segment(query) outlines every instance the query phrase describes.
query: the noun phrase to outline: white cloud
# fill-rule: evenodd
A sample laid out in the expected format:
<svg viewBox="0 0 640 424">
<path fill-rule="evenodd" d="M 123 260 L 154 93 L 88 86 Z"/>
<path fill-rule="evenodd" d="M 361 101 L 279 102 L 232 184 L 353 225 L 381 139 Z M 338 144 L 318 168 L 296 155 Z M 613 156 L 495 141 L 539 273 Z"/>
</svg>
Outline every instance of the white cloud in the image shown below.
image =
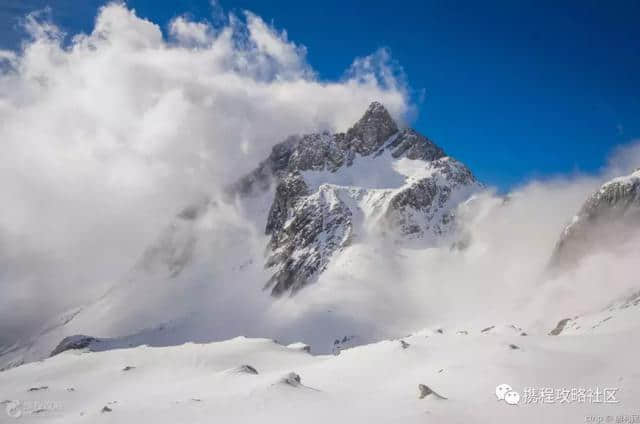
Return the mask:
<svg viewBox="0 0 640 424">
<path fill-rule="evenodd" d="M 382 101 L 396 117 L 404 115 L 408 108 L 407 92 L 401 82 L 391 85 L 365 73 L 385 73 L 379 69 L 358 70 L 339 81 L 319 81 L 306 61 L 304 48 L 287 39 L 286 33 L 269 26 L 259 17 L 248 12 L 245 17 L 231 17 L 226 26 L 214 28 L 205 22 L 193 22 L 181 16 L 169 24 L 170 40 L 165 39 L 158 25 L 142 18 L 121 4 L 111 4 L 100 9 L 92 33 L 74 35 L 67 46 L 55 25 L 36 13 L 25 20 L 30 36 L 19 52 L 2 52 L 0 59 L 0 138 L 4 150 L 0 158 L 0 189 L 3 207 L 0 222 L 2 238 L 0 288 L 3 292 L 0 317 L 4 334 L 18 334 L 55 311 L 99 294 L 131 266 L 172 215 L 197 196 L 214 191 L 255 166 L 267 154 L 272 145 L 292 133 L 314 131 L 318 129 L 345 130 L 373 100 Z M 29 311 L 15 319 L 15 310 Z"/>
<path fill-rule="evenodd" d="M 616 147 L 608 159 L 606 169 L 605 167 L 605 172 L 610 178 L 628 174 L 640 168 L 640 140 L 636 140 Z"/>
<path fill-rule="evenodd" d="M 186 46 L 190 45 L 197 46 L 205 46 L 212 41 L 213 37 L 212 38 L 213 29 L 210 24 L 203 22 L 191 22 L 186 18 L 181 16 L 176 18 L 170 23 L 169 28 L 170 33 L 181 45 Z"/>
<path fill-rule="evenodd" d="M 286 31 L 276 32 L 273 28 L 268 26 L 260 17 L 250 12 L 245 12 L 247 27 L 249 34 L 249 39 L 255 44 L 258 53 L 258 57 L 266 61 L 273 61 L 278 68 L 287 70 L 288 74 L 277 74 L 277 78 L 292 78 L 308 76 L 312 74 L 310 67 L 306 64 L 306 49 L 288 41 Z"/>
</svg>

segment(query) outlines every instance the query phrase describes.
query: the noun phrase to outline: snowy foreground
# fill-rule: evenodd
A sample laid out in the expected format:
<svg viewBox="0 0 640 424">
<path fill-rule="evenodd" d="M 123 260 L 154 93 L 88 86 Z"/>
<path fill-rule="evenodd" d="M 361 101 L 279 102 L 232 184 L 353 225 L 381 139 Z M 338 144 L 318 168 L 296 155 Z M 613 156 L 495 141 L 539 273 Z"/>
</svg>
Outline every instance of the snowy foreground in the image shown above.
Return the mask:
<svg viewBox="0 0 640 424">
<path fill-rule="evenodd" d="M 632 422 L 640 411 L 640 368 L 637 361 L 639 330 L 611 333 L 550 336 L 522 335 L 523 330 L 510 326 L 499 326 L 489 329 L 440 329 L 426 330 L 400 340 L 391 340 L 344 350 L 338 355 L 313 356 L 301 344 L 285 346 L 271 340 L 238 338 L 222 342 L 164 347 L 140 347 L 99 352 L 68 351 L 43 361 L 26 364 L 0 373 L 0 396 L 3 406 L 0 422 L 175 423 L 319 422 L 441 423 L 500 422 L 537 423 Z M 520 396 L 520 403 L 512 406 L 496 398 L 496 385 L 509 384 Z M 419 399 L 418 384 L 423 384 L 448 399 L 439 399 L 432 394 Z"/>
</svg>

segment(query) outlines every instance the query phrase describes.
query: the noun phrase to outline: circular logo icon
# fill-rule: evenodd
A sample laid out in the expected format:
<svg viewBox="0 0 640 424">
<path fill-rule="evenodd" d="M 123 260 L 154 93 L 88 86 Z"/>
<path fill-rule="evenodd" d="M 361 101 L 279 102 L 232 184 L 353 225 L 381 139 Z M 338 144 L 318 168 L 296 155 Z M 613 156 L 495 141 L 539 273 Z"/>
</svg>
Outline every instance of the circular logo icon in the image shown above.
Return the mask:
<svg viewBox="0 0 640 424">
<path fill-rule="evenodd" d="M 495 392 L 496 396 L 498 400 L 504 400 L 507 393 L 512 391 L 513 390 L 511 386 L 507 384 L 501 384 L 496 387 Z"/>
<path fill-rule="evenodd" d="M 19 418 L 23 415 L 22 407 L 21 403 L 18 401 L 12 401 L 7 403 L 6 407 L 6 411 L 8 416 L 14 418 Z"/>
<path fill-rule="evenodd" d="M 504 399 L 507 404 L 512 405 L 517 405 L 520 401 L 520 396 L 518 392 L 514 391 L 511 391 L 506 393 Z"/>
</svg>

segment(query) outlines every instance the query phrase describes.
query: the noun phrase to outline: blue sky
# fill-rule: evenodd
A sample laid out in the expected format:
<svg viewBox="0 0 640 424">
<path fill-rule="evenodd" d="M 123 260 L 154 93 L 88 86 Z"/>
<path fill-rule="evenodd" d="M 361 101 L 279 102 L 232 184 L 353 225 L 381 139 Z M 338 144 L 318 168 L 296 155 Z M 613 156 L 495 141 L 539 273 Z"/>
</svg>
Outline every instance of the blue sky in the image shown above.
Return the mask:
<svg viewBox="0 0 640 424">
<path fill-rule="evenodd" d="M 286 29 L 290 39 L 308 48 L 308 59 L 321 78 L 332 79 L 340 77 L 356 56 L 364 56 L 381 47 L 388 47 L 407 75 L 419 113 L 413 125 L 471 168 L 483 182 L 507 189 L 535 177 L 598 171 L 614 147 L 640 137 L 640 33 L 637 22 L 640 15 L 640 1 L 601 1 L 383 1 L 353 2 L 342 1 L 302 2 L 290 0 L 222 0 L 224 11 L 251 10 L 280 29 Z M 96 11 L 102 0 L 4 0 L 0 5 L 0 48 L 16 48 L 21 37 L 17 23 L 19 17 L 30 11 L 50 5 L 53 20 L 69 33 L 90 30 Z M 211 19 L 212 9 L 209 0 L 160 1 L 156 0 L 130 0 L 126 3 L 140 15 L 164 26 L 173 17 L 185 13 L 196 19 Z"/>
</svg>

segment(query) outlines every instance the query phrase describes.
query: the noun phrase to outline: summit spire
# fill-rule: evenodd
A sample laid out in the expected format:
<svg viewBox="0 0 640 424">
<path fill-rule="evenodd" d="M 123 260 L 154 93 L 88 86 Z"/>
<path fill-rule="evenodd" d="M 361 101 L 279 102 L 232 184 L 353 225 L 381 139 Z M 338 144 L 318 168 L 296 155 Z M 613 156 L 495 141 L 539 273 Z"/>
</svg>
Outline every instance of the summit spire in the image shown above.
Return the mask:
<svg viewBox="0 0 640 424">
<path fill-rule="evenodd" d="M 347 133 L 347 137 L 356 152 L 364 156 L 368 155 L 378 150 L 384 143 L 387 139 L 398 131 L 397 125 L 387 110 L 381 103 L 375 101 L 371 103 L 362 117 Z"/>
</svg>

